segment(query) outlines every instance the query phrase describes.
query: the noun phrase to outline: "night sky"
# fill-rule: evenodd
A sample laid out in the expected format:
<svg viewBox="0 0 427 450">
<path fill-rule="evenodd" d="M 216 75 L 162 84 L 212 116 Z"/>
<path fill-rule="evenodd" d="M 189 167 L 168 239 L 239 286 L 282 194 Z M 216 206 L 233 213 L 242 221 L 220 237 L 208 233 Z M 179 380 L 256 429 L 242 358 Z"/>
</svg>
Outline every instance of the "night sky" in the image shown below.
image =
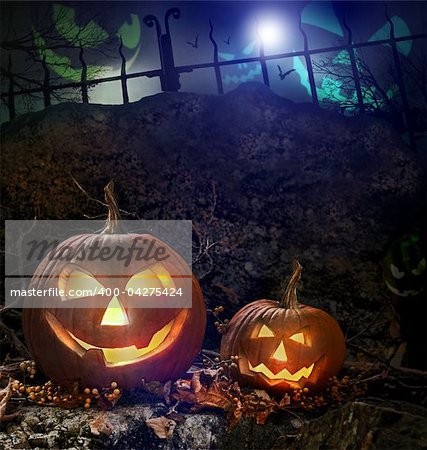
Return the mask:
<svg viewBox="0 0 427 450">
<path fill-rule="evenodd" d="M 257 21 L 267 55 L 302 49 L 303 41 L 298 28 L 298 12 L 302 11 L 302 20 L 309 39 L 310 48 L 328 47 L 343 42 L 343 30 L 341 18 L 344 13 L 352 29 L 355 42 L 388 37 L 389 29 L 384 13 L 384 2 L 261 2 L 254 1 L 224 2 L 83 2 L 2 2 L 2 41 L 30 32 L 34 23 L 34 16 L 45 14 L 50 19 L 54 8 L 64 8 L 77 25 L 82 25 L 91 19 L 117 41 L 110 48 L 107 56 L 98 51 L 101 47 L 86 50 L 87 63 L 103 66 L 103 76 L 120 74 L 120 59 L 118 55 L 118 30 L 126 30 L 130 38 L 125 54 L 128 59 L 128 73 L 159 69 L 159 57 L 155 31 L 144 24 L 143 19 L 148 13 L 157 16 L 164 30 L 164 14 L 171 6 L 181 9 L 181 19 L 170 18 L 170 25 L 175 62 L 175 66 L 212 62 L 213 50 L 209 37 L 209 19 L 214 24 L 214 37 L 219 45 L 220 61 L 259 55 L 259 40 L 255 25 Z M 288 60 L 272 60 L 268 65 L 272 90 L 295 101 L 310 101 L 302 60 L 298 61 Z M 396 26 L 396 35 L 414 34 L 426 32 L 426 2 L 388 2 L 388 12 Z M 259 63 L 224 67 L 222 74 L 225 92 L 232 90 L 243 81 L 262 81 Z M 203 69 L 180 75 L 181 90 L 202 93 L 217 93 L 213 69 Z M 135 101 L 144 96 L 161 92 L 159 78 L 130 79 L 129 84 L 130 101 Z M 91 90 L 90 99 L 92 103 L 121 103 L 120 81 L 97 86 Z M 6 67 L 8 55 L 12 54 L 15 69 L 27 71 L 24 67 L 28 62 L 20 51 L 2 51 L 2 66 Z M 277 64 L 284 71 L 296 68 L 283 83 L 279 78 Z M 63 82 L 71 79 L 62 72 L 51 75 Z M 405 51 L 410 58 L 418 42 Z M 79 59 L 74 51 L 73 64 Z M 192 46 L 197 37 L 197 47 Z"/>
</svg>

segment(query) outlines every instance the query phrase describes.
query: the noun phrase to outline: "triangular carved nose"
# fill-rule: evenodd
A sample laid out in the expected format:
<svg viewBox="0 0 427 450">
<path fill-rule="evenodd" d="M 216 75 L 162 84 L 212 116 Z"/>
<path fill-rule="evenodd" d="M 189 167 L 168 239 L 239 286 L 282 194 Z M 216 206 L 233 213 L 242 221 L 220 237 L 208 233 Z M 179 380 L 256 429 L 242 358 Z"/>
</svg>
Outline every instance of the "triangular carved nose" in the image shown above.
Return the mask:
<svg viewBox="0 0 427 450">
<path fill-rule="evenodd" d="M 129 325 L 129 320 L 125 310 L 116 296 L 114 296 L 110 301 L 106 309 L 101 322 L 101 325 L 106 326 L 120 326 Z"/>
<path fill-rule="evenodd" d="M 273 358 L 279 361 L 287 362 L 287 356 L 283 341 L 281 341 L 279 345 L 275 351 L 272 357 Z"/>
</svg>

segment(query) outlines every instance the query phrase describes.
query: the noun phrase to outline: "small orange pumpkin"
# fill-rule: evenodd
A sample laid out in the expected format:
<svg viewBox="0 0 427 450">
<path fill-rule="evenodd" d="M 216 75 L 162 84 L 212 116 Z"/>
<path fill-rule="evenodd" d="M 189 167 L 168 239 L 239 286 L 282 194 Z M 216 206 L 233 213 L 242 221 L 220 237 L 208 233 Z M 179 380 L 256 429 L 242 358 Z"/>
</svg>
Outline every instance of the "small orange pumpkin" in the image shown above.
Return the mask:
<svg viewBox="0 0 427 450">
<path fill-rule="evenodd" d="M 249 385 L 279 394 L 306 387 L 314 391 L 324 388 L 329 378 L 337 374 L 342 367 L 346 352 L 344 336 L 337 322 L 327 313 L 319 309 L 297 303 L 296 287 L 301 275 L 302 267 L 295 259 L 293 273 L 281 302 L 264 299 L 250 303 L 235 314 L 230 322 L 222 339 L 220 352 L 222 360 L 229 359 L 233 354 L 238 356 L 237 378 L 242 385 Z"/>
</svg>

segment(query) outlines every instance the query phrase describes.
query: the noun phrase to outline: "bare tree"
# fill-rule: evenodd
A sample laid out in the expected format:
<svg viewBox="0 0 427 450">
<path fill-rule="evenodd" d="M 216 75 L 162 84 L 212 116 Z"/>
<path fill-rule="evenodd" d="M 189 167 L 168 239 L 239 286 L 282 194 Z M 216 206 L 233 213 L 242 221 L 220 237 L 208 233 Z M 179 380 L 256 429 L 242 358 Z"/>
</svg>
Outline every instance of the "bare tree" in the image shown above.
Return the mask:
<svg viewBox="0 0 427 450">
<path fill-rule="evenodd" d="M 76 92 L 70 95 L 70 91 L 50 90 L 48 85 L 66 79 L 79 83 L 85 75 L 87 82 L 103 74 L 105 67 L 101 61 L 117 58 L 118 39 L 113 34 L 106 31 L 106 27 L 100 26 L 100 15 L 92 13 L 75 21 L 75 10 L 65 5 L 35 2 L 26 5 L 30 10 L 25 13 L 26 20 L 22 19 L 22 14 L 12 2 L 3 7 L 2 33 L 0 42 L 2 86 L 13 85 L 13 89 L 28 92 L 22 97 L 31 110 L 31 102 L 44 98 L 46 102 L 51 96 L 59 101 L 75 99 L 80 95 Z M 90 58 L 97 62 L 85 67 L 85 58 Z M 2 99 L 10 109 L 7 98 L 2 95 Z"/>
<path fill-rule="evenodd" d="M 399 81 L 391 49 L 385 46 L 381 46 L 369 53 L 365 50 L 359 48 L 355 55 L 361 90 L 365 111 L 369 114 L 386 119 L 401 132 L 405 132 L 405 125 L 402 116 L 402 104 L 399 89 Z M 358 109 L 358 101 L 355 89 L 355 81 L 348 53 L 344 50 L 337 55 L 331 56 L 312 62 L 315 73 L 323 76 L 322 88 L 326 94 L 322 103 L 329 108 L 337 110 L 344 114 L 350 113 Z M 420 118 L 426 117 L 427 105 L 427 73 L 427 59 L 425 51 L 412 52 L 410 57 L 399 54 L 401 64 L 405 79 L 405 83 L 411 102 L 411 114 L 414 125 L 414 131 L 424 123 Z"/>
</svg>

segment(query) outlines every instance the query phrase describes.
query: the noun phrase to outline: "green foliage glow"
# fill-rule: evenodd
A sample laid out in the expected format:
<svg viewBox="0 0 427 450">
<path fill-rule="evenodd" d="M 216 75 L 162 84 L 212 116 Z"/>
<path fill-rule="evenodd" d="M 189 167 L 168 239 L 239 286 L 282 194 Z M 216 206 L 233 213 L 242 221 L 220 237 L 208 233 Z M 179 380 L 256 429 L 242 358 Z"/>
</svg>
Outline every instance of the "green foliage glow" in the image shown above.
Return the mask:
<svg viewBox="0 0 427 450">
<path fill-rule="evenodd" d="M 81 26 L 77 25 L 74 8 L 63 5 L 55 2 L 52 6 L 52 20 L 59 35 L 65 40 L 70 43 L 77 43 L 84 48 L 91 48 L 101 44 L 107 40 L 110 35 L 93 20 Z"/>
</svg>

